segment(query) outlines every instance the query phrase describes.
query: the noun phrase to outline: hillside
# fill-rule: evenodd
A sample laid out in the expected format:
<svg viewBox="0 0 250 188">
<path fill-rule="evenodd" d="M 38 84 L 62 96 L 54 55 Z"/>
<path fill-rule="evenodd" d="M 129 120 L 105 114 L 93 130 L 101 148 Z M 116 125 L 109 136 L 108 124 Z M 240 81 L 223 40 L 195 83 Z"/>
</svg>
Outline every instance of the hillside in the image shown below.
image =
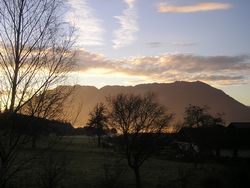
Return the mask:
<svg viewBox="0 0 250 188">
<path fill-rule="evenodd" d="M 73 120 L 75 115 L 80 108 L 80 112 L 81 111 L 77 120 L 75 123 L 75 126 L 84 126 L 87 120 L 89 112 L 92 110 L 96 103 L 101 102 L 105 102 L 105 98 L 111 95 L 115 95 L 119 93 L 126 93 L 143 94 L 148 92 L 152 92 L 156 95 L 158 102 L 164 105 L 172 112 L 176 114 L 176 120 L 182 120 L 184 112 L 185 107 L 190 104 L 197 105 L 206 105 L 210 107 L 210 113 L 214 114 L 219 113 L 223 113 L 226 115 L 224 117 L 227 122 L 236 121 L 250 121 L 250 108 L 242 104 L 226 94 L 222 91 L 202 82 L 196 81 L 198 82 L 184 82 L 164 83 L 160 83 L 144 84 L 133 86 L 106 86 L 100 89 L 90 86 L 75 86 L 74 92 L 68 101 L 68 104 L 65 110 Z M 63 86 L 66 87 L 71 87 L 69 86 Z"/>
</svg>

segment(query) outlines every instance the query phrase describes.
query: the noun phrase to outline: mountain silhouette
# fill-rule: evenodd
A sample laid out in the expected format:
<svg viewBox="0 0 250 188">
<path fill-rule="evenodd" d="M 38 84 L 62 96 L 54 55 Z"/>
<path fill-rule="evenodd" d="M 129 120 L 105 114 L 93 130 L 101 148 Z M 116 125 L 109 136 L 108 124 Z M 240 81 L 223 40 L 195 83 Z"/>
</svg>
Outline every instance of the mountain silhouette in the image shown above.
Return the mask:
<svg viewBox="0 0 250 188">
<path fill-rule="evenodd" d="M 75 119 L 77 112 L 80 112 L 78 117 L 74 124 L 75 127 L 84 126 L 88 119 L 88 114 L 98 102 L 105 102 L 107 96 L 113 96 L 119 93 L 145 94 L 149 92 L 154 93 L 159 103 L 167 107 L 168 111 L 175 114 L 175 121 L 181 121 L 183 118 L 185 109 L 189 104 L 202 106 L 205 105 L 209 107 L 209 112 L 214 115 L 217 113 L 223 113 L 227 124 L 234 121 L 240 122 L 245 121 L 250 121 L 250 108 L 244 105 L 223 92 L 223 91 L 215 88 L 205 83 L 199 81 L 195 82 L 190 82 L 178 81 L 173 83 L 160 83 L 142 84 L 134 86 L 106 86 L 99 89 L 92 86 L 75 86 L 74 92 L 70 96 L 64 109 L 71 119 Z M 62 88 L 68 88 L 73 86 L 62 86 Z"/>
</svg>

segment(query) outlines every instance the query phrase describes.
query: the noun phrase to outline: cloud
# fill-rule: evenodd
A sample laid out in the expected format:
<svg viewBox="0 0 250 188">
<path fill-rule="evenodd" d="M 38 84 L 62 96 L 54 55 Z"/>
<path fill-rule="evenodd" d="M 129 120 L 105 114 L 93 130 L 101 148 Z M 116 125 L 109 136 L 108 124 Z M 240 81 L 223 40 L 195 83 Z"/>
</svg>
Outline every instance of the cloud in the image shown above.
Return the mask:
<svg viewBox="0 0 250 188">
<path fill-rule="evenodd" d="M 79 70 L 84 71 L 91 69 L 106 69 L 108 74 L 118 73 L 133 76 L 142 77 L 151 82 L 169 82 L 182 80 L 185 81 L 194 81 L 199 80 L 215 85 L 232 85 L 250 83 L 250 56 L 243 55 L 239 56 L 201 56 L 189 54 L 165 54 L 158 56 L 152 56 L 136 57 L 128 59 L 116 60 L 110 60 L 101 55 L 84 51 L 79 51 L 78 56 L 78 60 Z"/>
<path fill-rule="evenodd" d="M 161 47 L 165 44 L 161 42 L 147 42 L 145 43 L 148 47 L 152 48 L 156 48 Z"/>
<path fill-rule="evenodd" d="M 172 45 L 182 47 L 193 46 L 197 44 L 194 42 L 173 42 Z"/>
<path fill-rule="evenodd" d="M 135 0 L 124 0 L 125 2 L 126 3 L 127 3 L 129 7 L 133 7 L 135 2 Z"/>
<path fill-rule="evenodd" d="M 123 11 L 123 15 L 121 16 L 116 16 L 113 18 L 117 19 L 120 25 L 120 28 L 114 32 L 115 38 L 113 41 L 113 47 L 114 49 L 118 49 L 131 44 L 136 40 L 135 33 L 139 30 L 137 20 L 137 12 L 135 6 L 135 0 L 124 0 L 128 7 Z"/>
<path fill-rule="evenodd" d="M 190 47 L 198 44 L 194 42 L 187 42 L 183 41 L 175 42 L 163 42 L 153 41 L 151 42 L 145 42 L 146 46 L 152 48 L 157 48 L 167 46 L 171 46 L 186 47 Z"/>
<path fill-rule="evenodd" d="M 202 74 L 194 77 L 193 80 L 200 80 L 212 83 L 215 82 L 217 82 L 217 85 L 232 85 L 247 84 L 247 78 L 245 76 L 239 75 L 235 76 L 225 75 L 212 75 Z"/>
<path fill-rule="evenodd" d="M 80 71 L 86 71 L 90 69 L 100 68 L 109 69 L 110 67 L 113 69 L 114 69 L 113 62 L 105 58 L 104 55 L 95 53 L 92 53 L 85 50 L 78 50 L 75 55 L 77 66 L 77 70 Z"/>
<path fill-rule="evenodd" d="M 77 28 L 77 32 L 78 38 L 77 43 L 80 47 L 89 46 L 98 46 L 103 45 L 104 41 L 103 38 L 104 30 L 102 25 L 102 21 L 99 19 L 97 17 L 94 10 L 89 6 L 88 0 L 68 0 L 67 2 L 70 7 L 69 11 L 66 15 L 66 19 L 69 23 Z"/>
<path fill-rule="evenodd" d="M 165 13 L 189 13 L 198 12 L 211 11 L 220 10 L 224 10 L 232 8 L 232 5 L 228 3 L 223 3 L 209 2 L 205 2 L 203 3 L 199 3 L 191 5 L 174 5 L 167 3 L 160 3 L 158 6 L 158 12 Z"/>
</svg>

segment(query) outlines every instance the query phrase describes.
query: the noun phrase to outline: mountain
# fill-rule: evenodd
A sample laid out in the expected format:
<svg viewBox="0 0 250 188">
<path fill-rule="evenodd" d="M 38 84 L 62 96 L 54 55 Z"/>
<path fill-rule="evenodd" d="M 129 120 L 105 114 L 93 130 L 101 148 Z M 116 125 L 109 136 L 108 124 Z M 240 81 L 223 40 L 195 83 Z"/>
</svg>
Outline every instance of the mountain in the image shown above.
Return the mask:
<svg viewBox="0 0 250 188">
<path fill-rule="evenodd" d="M 86 124 L 88 117 L 89 113 L 98 102 L 105 102 L 106 96 L 113 96 L 119 93 L 125 93 L 144 94 L 148 92 L 154 93 L 159 103 L 162 104 L 168 108 L 169 112 L 173 112 L 175 115 L 175 120 L 178 121 L 182 120 L 184 113 L 184 108 L 190 104 L 202 106 L 206 105 L 210 108 L 209 111 L 212 114 L 221 113 L 225 113 L 224 118 L 227 123 L 234 121 L 250 121 L 250 109 L 246 106 L 237 101 L 222 91 L 200 81 L 194 82 L 185 82 L 180 81 L 172 83 L 162 83 L 142 84 L 134 86 L 106 86 L 100 89 L 90 86 L 75 86 L 74 92 L 73 92 L 68 100 L 65 110 L 69 117 L 71 117 L 71 120 L 75 119 L 77 113 L 80 112 L 78 117 L 73 126 L 82 126 Z M 62 86 L 68 88 L 73 86 Z"/>
</svg>

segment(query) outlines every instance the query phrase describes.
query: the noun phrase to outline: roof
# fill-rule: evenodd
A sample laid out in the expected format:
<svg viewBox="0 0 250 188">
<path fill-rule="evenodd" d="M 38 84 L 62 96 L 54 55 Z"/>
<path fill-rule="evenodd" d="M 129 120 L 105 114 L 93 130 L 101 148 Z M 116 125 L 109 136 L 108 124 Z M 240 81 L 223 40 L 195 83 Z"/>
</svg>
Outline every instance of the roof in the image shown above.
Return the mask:
<svg viewBox="0 0 250 188">
<path fill-rule="evenodd" d="M 243 129 L 241 128 L 246 129 L 250 129 L 250 122 L 233 122 L 229 124 L 228 127 L 229 128 L 238 128 Z"/>
<path fill-rule="evenodd" d="M 206 148 L 211 148 L 209 149 L 216 148 L 233 148 L 250 149 L 250 131 L 248 131 L 241 129 L 234 129 L 222 127 L 203 127 L 199 128 L 184 128 L 180 130 L 178 138 L 178 141 L 182 141 L 191 142 L 196 144 L 201 147 Z"/>
</svg>

